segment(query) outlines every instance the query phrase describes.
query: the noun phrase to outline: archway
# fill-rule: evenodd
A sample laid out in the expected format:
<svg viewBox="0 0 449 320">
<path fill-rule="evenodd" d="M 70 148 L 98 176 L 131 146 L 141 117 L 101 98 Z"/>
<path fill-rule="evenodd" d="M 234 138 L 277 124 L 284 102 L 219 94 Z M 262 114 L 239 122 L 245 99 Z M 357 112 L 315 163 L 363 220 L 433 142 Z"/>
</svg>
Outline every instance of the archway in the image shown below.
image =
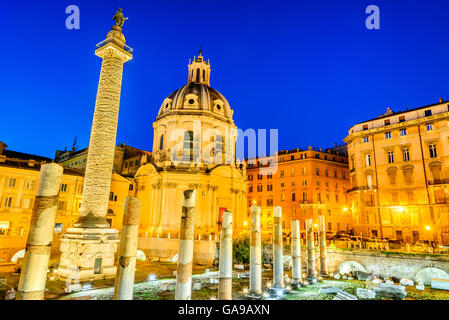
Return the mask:
<svg viewBox="0 0 449 320">
<path fill-rule="evenodd" d="M 341 274 L 347 274 L 358 271 L 367 272 L 367 271 L 364 266 L 357 262 L 353 261 L 346 261 L 342 263 L 339 266 L 337 271 Z"/>
<path fill-rule="evenodd" d="M 433 267 L 422 268 L 416 275 L 415 280 L 417 282 L 422 282 L 426 285 L 430 285 L 431 283 L 431 279 L 448 279 L 449 281 L 449 273 L 441 269 Z"/>
<path fill-rule="evenodd" d="M 25 255 L 25 249 L 23 249 L 15 253 L 11 259 L 11 262 L 17 263 L 19 259 L 23 259 Z"/>
</svg>

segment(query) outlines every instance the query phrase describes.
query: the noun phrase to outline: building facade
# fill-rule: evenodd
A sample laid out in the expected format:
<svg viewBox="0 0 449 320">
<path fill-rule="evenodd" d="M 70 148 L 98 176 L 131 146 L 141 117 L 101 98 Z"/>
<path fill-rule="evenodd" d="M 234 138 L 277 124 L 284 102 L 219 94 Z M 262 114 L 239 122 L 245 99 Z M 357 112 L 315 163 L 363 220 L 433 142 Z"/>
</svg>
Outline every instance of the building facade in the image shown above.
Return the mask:
<svg viewBox="0 0 449 320">
<path fill-rule="evenodd" d="M 116 146 L 114 156 L 113 171 L 120 175 L 128 177 L 133 177 L 140 165 L 143 156 L 151 156 L 151 152 L 135 148 L 122 143 Z M 77 151 L 74 147 L 71 151 L 63 151 L 57 150 L 55 156 L 55 162 L 60 164 L 64 167 L 85 170 L 86 166 L 88 151 L 88 147 Z"/>
<path fill-rule="evenodd" d="M 8 150 L 0 147 L 0 252 L 0 259 L 7 261 L 17 248 L 25 248 L 27 239 L 41 164 L 53 161 L 48 158 Z M 84 171 L 65 167 L 60 188 L 58 208 L 55 226 L 55 235 L 61 234 L 69 228 L 73 227 L 73 223 L 78 219 L 84 179 Z M 135 194 L 135 184 L 133 179 L 123 177 L 115 173 L 112 177 L 107 219 L 113 228 L 121 229 L 126 196 Z"/>
<path fill-rule="evenodd" d="M 449 102 L 440 99 L 439 103 L 394 113 L 389 107 L 386 113 L 374 119 L 354 125 L 345 140 L 348 145 L 350 172 L 352 188 L 349 192 L 353 201 L 352 206 L 356 233 L 368 236 L 398 239 L 408 243 L 414 243 L 420 240 L 437 241 L 441 244 L 449 244 L 449 211 L 448 207 L 449 161 Z"/>
<path fill-rule="evenodd" d="M 256 205 L 261 207 L 262 232 L 267 236 L 272 232 L 272 222 L 273 206 L 281 206 L 283 210 L 283 232 L 287 234 L 291 232 L 291 219 L 299 219 L 302 233 L 305 229 L 305 220 L 312 218 L 317 225 L 319 215 L 325 215 L 327 232 L 334 233 L 341 231 L 351 231 L 353 227 L 350 208 L 351 201 L 346 192 L 350 188 L 348 158 L 345 152 L 341 148 L 337 149 L 315 150 L 311 146 L 306 150 L 295 149 L 279 151 L 275 156 L 247 160 L 248 206 Z"/>
</svg>

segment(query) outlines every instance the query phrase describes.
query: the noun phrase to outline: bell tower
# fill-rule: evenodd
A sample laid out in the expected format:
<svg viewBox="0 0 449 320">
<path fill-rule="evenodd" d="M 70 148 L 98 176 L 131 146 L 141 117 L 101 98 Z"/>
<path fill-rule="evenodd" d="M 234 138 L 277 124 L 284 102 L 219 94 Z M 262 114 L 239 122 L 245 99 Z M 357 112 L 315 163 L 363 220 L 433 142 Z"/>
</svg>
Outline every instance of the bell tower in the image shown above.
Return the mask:
<svg viewBox="0 0 449 320">
<path fill-rule="evenodd" d="M 132 49 L 125 44 L 125 38 L 121 31 L 125 19 L 120 9 L 114 17 L 116 23 L 109 32 L 105 40 L 98 44 L 95 54 L 102 59 L 102 63 L 90 138 L 79 218 L 61 239 L 61 256 L 58 274 L 60 278 L 73 279 L 77 278 L 81 281 L 91 279 L 98 279 L 115 276 L 114 256 L 117 249 L 118 237 L 118 231 L 111 228 L 106 219 L 107 214 L 116 140 L 123 69 L 123 64 L 132 59 Z"/>
</svg>

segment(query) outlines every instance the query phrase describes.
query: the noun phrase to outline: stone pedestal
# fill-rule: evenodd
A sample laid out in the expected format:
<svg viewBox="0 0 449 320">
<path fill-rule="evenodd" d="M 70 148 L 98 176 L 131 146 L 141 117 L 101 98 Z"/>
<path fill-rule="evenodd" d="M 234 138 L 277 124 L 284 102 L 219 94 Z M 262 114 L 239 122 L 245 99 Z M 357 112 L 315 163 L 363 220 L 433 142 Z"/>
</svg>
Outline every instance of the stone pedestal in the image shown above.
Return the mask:
<svg viewBox="0 0 449 320">
<path fill-rule="evenodd" d="M 220 257 L 219 262 L 219 277 L 218 300 L 232 300 L 232 264 L 233 266 L 232 237 L 233 226 L 232 219 L 232 213 L 227 211 L 223 212 L 223 221 L 221 233 Z"/>
<path fill-rule="evenodd" d="M 306 226 L 307 248 L 307 262 L 308 260 L 307 269 L 307 280 L 311 281 L 312 283 L 317 281 L 316 271 L 315 258 L 314 236 L 313 223 L 313 219 L 310 219 L 306 220 Z"/>
<path fill-rule="evenodd" d="M 58 270 L 58 278 L 78 282 L 88 281 L 95 279 L 114 278 L 116 274 L 116 267 L 114 264 L 115 253 L 117 252 L 117 245 L 119 241 L 118 231 L 114 229 L 84 228 L 69 228 L 61 240 L 60 248 L 61 252 L 60 264 Z"/>
</svg>

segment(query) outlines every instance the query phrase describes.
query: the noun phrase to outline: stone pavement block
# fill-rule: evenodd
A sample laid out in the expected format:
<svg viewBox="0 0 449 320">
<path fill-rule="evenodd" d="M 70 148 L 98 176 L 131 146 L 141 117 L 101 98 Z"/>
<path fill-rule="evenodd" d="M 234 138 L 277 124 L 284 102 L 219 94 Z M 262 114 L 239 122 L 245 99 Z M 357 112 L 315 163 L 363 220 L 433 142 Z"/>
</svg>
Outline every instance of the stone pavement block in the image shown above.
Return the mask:
<svg viewBox="0 0 449 320">
<path fill-rule="evenodd" d="M 431 279 L 431 285 L 432 289 L 445 290 L 449 290 L 449 280 L 443 279 Z"/>
</svg>

